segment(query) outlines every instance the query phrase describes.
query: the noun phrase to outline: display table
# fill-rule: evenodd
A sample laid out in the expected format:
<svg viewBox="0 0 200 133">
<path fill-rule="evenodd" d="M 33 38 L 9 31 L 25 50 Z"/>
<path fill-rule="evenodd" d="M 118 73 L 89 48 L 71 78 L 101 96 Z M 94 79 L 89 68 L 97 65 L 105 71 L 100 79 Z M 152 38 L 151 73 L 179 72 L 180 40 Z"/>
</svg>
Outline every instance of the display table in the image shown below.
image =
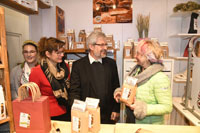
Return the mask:
<svg viewBox="0 0 200 133">
<path fill-rule="evenodd" d="M 182 101 L 180 97 L 174 97 L 173 100 L 173 105 L 178 111 L 179 112 L 186 118 L 194 125 L 196 126 L 200 126 L 200 120 L 193 115 L 190 111 L 186 110 L 184 106 L 181 105 Z"/>
<path fill-rule="evenodd" d="M 54 131 L 56 130 L 55 129 L 53 125 L 54 124 L 55 126 L 55 122 L 57 124 L 56 128 L 59 128 L 61 132 L 62 133 L 71 133 L 71 122 L 67 122 L 57 121 L 53 121 L 52 119 L 51 123 L 52 125 L 52 129 L 50 133 L 58 133 Z M 114 131 L 115 125 L 109 124 L 101 124 L 101 129 L 99 133 L 114 133 Z"/>
<path fill-rule="evenodd" d="M 170 125 L 157 125 L 141 124 L 129 124 L 117 123 L 115 127 L 115 133 L 135 133 L 138 129 L 142 128 L 141 129 L 139 133 L 200 133 L 200 127 L 198 126 L 186 126 Z"/>
<path fill-rule="evenodd" d="M 141 128 L 144 131 L 150 131 L 148 132 L 142 132 L 145 133 L 181 133 L 200 133 L 200 127 L 198 126 L 187 126 L 169 125 L 157 125 L 139 124 L 133 124 L 117 123 L 116 125 L 106 124 L 101 124 L 101 129 L 99 133 L 134 133 L 139 129 Z M 52 129 L 50 133 L 59 133 L 54 131 L 56 130 L 55 127 L 53 125 L 54 124 L 55 126 L 55 122 L 57 124 L 56 128 L 59 128 L 61 133 L 71 133 L 71 122 L 52 121 L 51 120 L 52 126 Z"/>
</svg>

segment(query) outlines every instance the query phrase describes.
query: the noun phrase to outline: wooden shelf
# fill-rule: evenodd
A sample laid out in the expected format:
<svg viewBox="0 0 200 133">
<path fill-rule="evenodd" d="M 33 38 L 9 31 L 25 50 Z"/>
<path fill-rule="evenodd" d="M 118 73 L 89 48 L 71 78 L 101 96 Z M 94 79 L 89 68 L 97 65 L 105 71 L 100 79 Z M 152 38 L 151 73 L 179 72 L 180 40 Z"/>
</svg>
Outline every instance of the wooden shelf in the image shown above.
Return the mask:
<svg viewBox="0 0 200 133">
<path fill-rule="evenodd" d="M 38 0 L 38 7 L 42 9 L 46 9 L 51 7 L 52 6 L 48 5 L 42 1 L 40 0 Z"/>
<path fill-rule="evenodd" d="M 38 14 L 38 11 L 33 11 L 35 10 L 26 7 L 14 1 L 10 0 L 0 0 L 0 4 L 1 3 L 8 6 L 13 8 L 19 11 L 24 13 L 25 14 Z"/>
<path fill-rule="evenodd" d="M 188 59 L 188 57 L 170 57 L 172 56 L 168 57 L 175 60 L 187 61 Z"/>
<path fill-rule="evenodd" d="M 4 65 L 0 64 L 0 69 L 4 68 Z"/>
<path fill-rule="evenodd" d="M 72 50 L 66 50 L 63 52 L 68 53 L 85 53 L 87 51 L 84 49 L 74 49 Z"/>
<path fill-rule="evenodd" d="M 200 38 L 200 34 L 199 33 L 197 34 L 193 34 L 183 33 L 179 33 L 177 34 L 169 36 L 172 37 L 183 37 L 187 38 L 188 36 L 188 38 L 196 36 L 197 38 L 199 36 Z"/>
<path fill-rule="evenodd" d="M 10 117 L 5 118 L 7 119 L 0 120 L 0 124 L 2 124 L 6 122 L 9 122 L 10 121 Z"/>
<path fill-rule="evenodd" d="M 173 81 L 176 83 L 186 83 L 186 80 L 182 80 L 174 78 Z"/>
<path fill-rule="evenodd" d="M 192 12 L 199 13 L 200 13 L 200 10 L 196 10 L 192 11 L 186 11 L 182 12 L 180 11 L 172 14 L 171 17 L 186 17 L 190 16 Z"/>
<path fill-rule="evenodd" d="M 196 126 L 200 126 L 200 120 L 194 116 L 191 112 L 186 109 L 185 108 L 182 104 L 181 106 L 182 101 L 181 97 L 174 97 L 173 100 L 173 106 L 182 114 L 191 122 Z"/>
<path fill-rule="evenodd" d="M 176 83 L 186 83 L 186 79 L 183 79 L 173 78 L 173 81 Z M 192 78 L 191 77 L 190 82 L 192 82 Z"/>
</svg>

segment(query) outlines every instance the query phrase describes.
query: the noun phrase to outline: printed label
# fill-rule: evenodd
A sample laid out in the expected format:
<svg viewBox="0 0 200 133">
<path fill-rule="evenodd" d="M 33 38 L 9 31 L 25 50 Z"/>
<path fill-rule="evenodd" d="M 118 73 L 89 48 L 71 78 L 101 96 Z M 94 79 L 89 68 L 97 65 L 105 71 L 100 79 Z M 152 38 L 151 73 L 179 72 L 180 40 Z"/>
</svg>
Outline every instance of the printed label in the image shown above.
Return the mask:
<svg viewBox="0 0 200 133">
<path fill-rule="evenodd" d="M 125 88 L 123 89 L 122 98 L 126 100 L 127 100 L 130 94 L 131 89 L 129 88 Z"/>
<path fill-rule="evenodd" d="M 26 113 L 21 112 L 20 115 L 19 126 L 22 127 L 26 128 L 30 127 L 30 115 Z"/>
<path fill-rule="evenodd" d="M 89 128 L 92 128 L 93 124 L 93 119 L 94 119 L 92 114 L 89 114 Z"/>
<path fill-rule="evenodd" d="M 77 117 L 73 116 L 72 118 L 73 124 L 72 122 L 73 126 L 73 131 L 79 132 L 80 130 L 80 119 Z"/>
</svg>

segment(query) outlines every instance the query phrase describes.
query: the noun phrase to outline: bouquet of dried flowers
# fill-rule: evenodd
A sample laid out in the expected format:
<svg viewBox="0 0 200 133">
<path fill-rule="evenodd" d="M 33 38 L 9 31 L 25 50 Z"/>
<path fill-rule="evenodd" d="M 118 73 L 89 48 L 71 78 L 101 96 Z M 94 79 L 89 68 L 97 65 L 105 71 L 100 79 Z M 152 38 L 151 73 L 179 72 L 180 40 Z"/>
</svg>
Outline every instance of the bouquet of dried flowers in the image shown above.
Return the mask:
<svg viewBox="0 0 200 133">
<path fill-rule="evenodd" d="M 137 25 L 136 26 L 138 31 L 139 37 L 139 38 L 143 38 L 143 32 L 144 28 L 143 21 L 143 15 L 142 14 L 138 14 L 137 17 Z"/>
<path fill-rule="evenodd" d="M 150 14 L 146 16 L 143 16 L 143 22 L 144 32 L 145 38 L 148 38 L 149 28 L 150 18 Z"/>
</svg>

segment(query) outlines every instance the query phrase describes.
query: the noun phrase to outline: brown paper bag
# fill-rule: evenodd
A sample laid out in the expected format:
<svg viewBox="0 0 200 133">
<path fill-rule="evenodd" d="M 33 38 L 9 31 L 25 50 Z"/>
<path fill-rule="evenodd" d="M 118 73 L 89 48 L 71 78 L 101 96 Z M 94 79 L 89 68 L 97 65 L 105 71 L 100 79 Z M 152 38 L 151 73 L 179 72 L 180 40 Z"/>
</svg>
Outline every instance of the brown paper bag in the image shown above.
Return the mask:
<svg viewBox="0 0 200 133">
<path fill-rule="evenodd" d="M 134 99 L 136 94 L 137 87 L 135 86 L 130 85 L 126 84 L 124 84 L 122 88 L 122 94 L 120 100 L 120 101 L 130 105 L 134 103 Z"/>
<path fill-rule="evenodd" d="M 98 109 L 94 108 L 90 108 L 88 107 L 87 109 L 89 113 L 89 126 L 88 124 L 89 128 L 89 131 L 93 133 L 98 133 L 100 130 L 100 107 L 96 108 Z"/>
<path fill-rule="evenodd" d="M 99 99 L 87 97 L 85 103 L 86 101 L 87 107 L 87 109 L 89 113 L 89 126 L 88 124 L 89 128 L 89 131 L 94 133 L 98 133 L 100 130 L 100 107 L 98 106 L 99 104 Z"/>
<path fill-rule="evenodd" d="M 13 106 L 13 113 L 14 117 L 15 129 L 17 133 L 47 133 L 51 130 L 50 115 L 49 105 L 49 101 L 47 96 L 41 96 L 41 94 L 39 88 L 36 83 L 31 82 L 29 83 L 27 83 L 19 87 L 18 92 L 18 98 L 12 102 Z M 29 87 L 32 97 L 29 97 L 29 93 L 27 90 Z"/>
<path fill-rule="evenodd" d="M 88 117 L 89 115 L 87 110 L 86 112 L 86 103 L 82 101 L 78 100 L 74 100 L 74 102 L 72 106 L 71 115 L 71 132 L 74 133 L 88 133 Z"/>
<path fill-rule="evenodd" d="M 120 101 L 130 105 L 134 103 L 134 100 L 136 95 L 137 87 L 136 82 L 137 84 L 137 79 L 133 77 L 127 76 L 122 87 L 122 93 L 120 99 Z"/>
</svg>

